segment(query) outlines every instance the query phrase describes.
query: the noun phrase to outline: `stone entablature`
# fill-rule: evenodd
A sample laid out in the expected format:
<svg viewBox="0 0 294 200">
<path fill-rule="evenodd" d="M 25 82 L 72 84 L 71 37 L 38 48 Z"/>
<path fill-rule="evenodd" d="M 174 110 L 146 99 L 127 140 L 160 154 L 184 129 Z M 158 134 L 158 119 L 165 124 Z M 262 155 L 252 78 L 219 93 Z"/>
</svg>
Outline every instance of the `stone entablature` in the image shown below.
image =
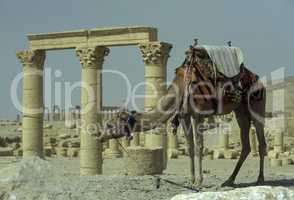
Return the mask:
<svg viewBox="0 0 294 200">
<path fill-rule="evenodd" d="M 136 26 L 132 27 L 119 27 L 101 28 L 76 30 L 63 32 L 44 33 L 38 34 L 29 34 L 27 35 L 30 45 L 30 49 L 34 50 L 37 49 L 49 50 L 60 49 L 72 49 L 77 47 L 86 45 L 90 47 L 101 46 L 113 46 L 136 45 L 143 43 L 157 41 L 158 39 L 157 33 L 157 29 L 152 27 Z"/>
</svg>

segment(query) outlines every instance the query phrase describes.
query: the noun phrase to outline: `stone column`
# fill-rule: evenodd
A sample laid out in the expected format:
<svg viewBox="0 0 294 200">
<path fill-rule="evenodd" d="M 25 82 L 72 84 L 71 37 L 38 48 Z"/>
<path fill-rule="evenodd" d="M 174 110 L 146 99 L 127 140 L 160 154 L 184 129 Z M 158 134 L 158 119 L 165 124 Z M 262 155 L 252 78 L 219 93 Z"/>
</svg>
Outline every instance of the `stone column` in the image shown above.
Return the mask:
<svg viewBox="0 0 294 200">
<path fill-rule="evenodd" d="M 45 113 L 44 112 L 45 118 L 44 117 L 45 121 L 48 121 L 49 123 L 50 119 L 50 111 L 48 107 L 45 107 L 44 111 Z"/>
<path fill-rule="evenodd" d="M 43 105 L 43 68 L 45 57 L 45 51 L 39 50 L 31 51 L 33 50 L 27 50 L 25 51 L 18 51 L 16 54 L 19 59 L 23 65 L 23 97 L 22 101 L 23 117 L 22 122 L 23 132 L 22 130 L 23 138 L 22 136 L 23 156 L 25 157 L 32 156 L 36 156 L 43 157 L 43 114 L 44 110 Z"/>
<path fill-rule="evenodd" d="M 219 141 L 220 149 L 224 150 L 228 150 L 229 146 L 229 134 L 221 133 L 219 137 Z"/>
<path fill-rule="evenodd" d="M 177 135 L 175 135 L 172 133 L 168 133 L 168 158 L 177 158 L 179 153 L 178 150 L 178 142 Z"/>
<path fill-rule="evenodd" d="M 65 120 L 65 110 L 66 109 L 62 108 L 60 114 L 60 120 L 63 121 Z"/>
<path fill-rule="evenodd" d="M 145 99 L 144 103 L 145 111 L 147 111 L 152 108 L 156 107 L 159 100 L 166 92 L 166 68 L 167 62 L 172 45 L 167 43 L 159 42 L 149 42 L 147 43 L 139 44 L 140 49 L 144 60 L 145 66 L 145 84 L 146 82 L 145 91 Z M 164 158 L 163 165 L 165 169 L 167 157 L 166 152 L 167 139 L 166 134 L 162 133 L 150 134 L 145 135 L 145 147 L 151 148 L 160 147 L 164 149 Z"/>
<path fill-rule="evenodd" d="M 139 133 L 134 133 L 133 138 L 130 142 L 130 146 L 140 146 L 140 138 Z"/>
<path fill-rule="evenodd" d="M 275 133 L 274 138 L 274 151 L 278 153 L 280 153 L 284 152 L 284 131 L 281 129 L 278 130 L 273 133 Z"/>
<path fill-rule="evenodd" d="M 257 144 L 256 131 L 254 127 L 251 127 L 250 130 L 250 142 L 252 155 L 255 156 L 257 155 Z"/>
<path fill-rule="evenodd" d="M 109 142 L 109 149 L 107 149 L 106 154 L 107 157 L 110 158 L 117 158 L 122 157 L 122 154 L 120 150 L 118 142 L 119 142 L 118 139 L 110 139 Z"/>
<path fill-rule="evenodd" d="M 76 49 L 76 53 L 80 60 L 82 67 L 82 84 L 83 82 L 81 93 L 81 120 L 83 124 L 81 131 L 81 137 L 80 160 L 80 171 L 81 175 L 85 175 L 102 174 L 102 144 L 97 141 L 95 135 L 99 134 L 97 131 L 97 125 L 98 121 L 97 116 L 97 112 L 101 110 L 101 93 L 98 93 L 97 87 L 101 85 L 101 75 L 97 73 L 98 69 L 102 69 L 104 57 L 108 53 L 108 49 L 104 47 L 80 47 Z"/>
<path fill-rule="evenodd" d="M 53 120 L 55 121 L 59 121 L 60 119 L 60 109 L 58 105 L 54 105 L 53 108 Z"/>
<path fill-rule="evenodd" d="M 219 149 L 222 150 L 228 150 L 229 148 L 229 134 L 231 133 L 226 132 L 223 130 L 219 130 Z M 226 116 L 221 116 L 217 119 L 218 121 L 218 123 L 223 124 L 223 123 L 227 123 Z"/>
<path fill-rule="evenodd" d="M 65 127 L 71 129 L 75 128 L 76 126 L 76 116 L 74 110 L 75 109 L 70 108 L 69 107 L 68 112 L 65 113 Z"/>
<path fill-rule="evenodd" d="M 81 119 L 81 110 L 80 106 L 75 106 L 75 112 L 74 110 L 76 117 L 76 119 Z M 99 92 L 98 94 L 100 94 Z"/>
<path fill-rule="evenodd" d="M 130 146 L 130 140 L 125 137 L 121 138 L 121 143 L 122 145 L 125 149 Z"/>
</svg>

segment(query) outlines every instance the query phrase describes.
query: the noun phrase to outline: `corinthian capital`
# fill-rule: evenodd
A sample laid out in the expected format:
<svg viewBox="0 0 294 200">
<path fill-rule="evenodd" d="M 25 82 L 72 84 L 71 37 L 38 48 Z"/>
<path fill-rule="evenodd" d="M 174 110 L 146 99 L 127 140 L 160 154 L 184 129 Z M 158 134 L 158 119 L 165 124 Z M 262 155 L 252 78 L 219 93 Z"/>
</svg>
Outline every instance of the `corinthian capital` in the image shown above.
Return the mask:
<svg viewBox="0 0 294 200">
<path fill-rule="evenodd" d="M 29 65 L 29 66 L 38 68 L 42 68 L 45 60 L 46 55 L 44 50 L 20 50 L 22 51 L 17 51 L 16 54 L 17 58 L 20 59 L 21 63 L 25 66 Z"/>
<path fill-rule="evenodd" d="M 76 48 L 76 54 L 79 58 L 80 62 L 83 67 L 91 67 L 95 68 L 103 63 L 104 59 L 104 57 L 108 55 L 109 53 L 109 49 L 103 46 L 99 46 L 95 47 L 80 47 Z"/>
<path fill-rule="evenodd" d="M 167 43 L 161 42 L 150 42 L 146 43 L 143 43 L 139 44 L 139 46 L 143 59 L 146 64 L 158 64 L 162 65 L 166 63 L 168 56 L 169 58 L 169 53 L 172 47 L 172 45 Z"/>
</svg>

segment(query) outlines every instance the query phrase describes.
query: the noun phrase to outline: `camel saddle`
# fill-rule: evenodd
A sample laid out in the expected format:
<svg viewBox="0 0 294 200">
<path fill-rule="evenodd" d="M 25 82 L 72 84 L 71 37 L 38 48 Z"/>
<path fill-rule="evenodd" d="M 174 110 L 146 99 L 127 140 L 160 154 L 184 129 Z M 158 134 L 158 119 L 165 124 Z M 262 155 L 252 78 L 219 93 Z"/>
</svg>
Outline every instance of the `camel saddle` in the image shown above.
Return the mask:
<svg viewBox="0 0 294 200">
<path fill-rule="evenodd" d="M 187 105 L 187 96 L 192 95 L 198 104 L 203 104 L 209 101 L 215 108 L 215 113 L 220 99 L 221 99 L 224 104 L 236 103 L 243 101 L 253 100 L 257 101 L 263 98 L 263 88 L 261 88 L 252 93 L 249 98 L 247 94 L 253 85 L 258 82 L 259 77 L 246 68 L 244 64 L 244 60 L 242 52 L 239 48 L 235 47 L 203 46 L 192 47 L 194 59 L 190 60 L 188 56 L 182 66 L 176 69 L 176 74 L 184 77 L 185 86 L 186 88 L 182 103 L 179 107 L 178 113 L 182 113 Z M 179 115 L 177 113 L 172 121 L 173 127 L 177 127 Z"/>
<path fill-rule="evenodd" d="M 259 77 L 245 67 L 242 52 L 239 48 L 235 47 L 200 46 L 193 49 L 196 58 L 192 63 L 187 58 L 181 67 L 183 71 L 184 80 L 188 79 L 190 89 L 188 91 L 191 95 L 197 96 L 197 102 L 201 104 L 207 101 L 217 101 L 220 94 L 224 103 L 229 103 L 247 99 L 245 97 L 250 88 L 258 81 Z M 250 99 L 258 100 L 262 98 L 262 93 L 258 91 L 251 94 Z M 221 89 L 222 93 L 217 92 Z M 216 104 L 219 102 L 213 102 Z M 177 72 L 179 68 L 175 71 Z"/>
</svg>

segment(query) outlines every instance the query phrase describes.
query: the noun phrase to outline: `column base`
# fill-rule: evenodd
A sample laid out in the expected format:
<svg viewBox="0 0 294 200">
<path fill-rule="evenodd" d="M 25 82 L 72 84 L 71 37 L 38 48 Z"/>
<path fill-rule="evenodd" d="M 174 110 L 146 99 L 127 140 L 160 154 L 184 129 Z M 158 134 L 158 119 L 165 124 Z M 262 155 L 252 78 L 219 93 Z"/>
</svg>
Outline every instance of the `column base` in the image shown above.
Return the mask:
<svg viewBox="0 0 294 200">
<path fill-rule="evenodd" d="M 126 150 L 128 150 L 128 154 L 129 155 L 124 158 L 125 169 L 128 171 L 126 172 L 128 175 L 135 176 L 151 175 L 158 174 L 162 174 L 163 170 L 164 167 L 162 162 L 163 156 L 163 148 L 159 147 L 155 148 L 137 147 L 130 147 Z"/>
<path fill-rule="evenodd" d="M 167 151 L 167 155 L 168 159 L 174 159 L 178 158 L 178 157 L 180 153 L 177 149 L 173 148 L 174 149 L 168 149 Z"/>
<path fill-rule="evenodd" d="M 107 158 L 121 158 L 122 157 L 122 153 L 119 151 L 111 151 L 110 149 L 106 149 L 104 153 L 104 157 Z"/>
</svg>

